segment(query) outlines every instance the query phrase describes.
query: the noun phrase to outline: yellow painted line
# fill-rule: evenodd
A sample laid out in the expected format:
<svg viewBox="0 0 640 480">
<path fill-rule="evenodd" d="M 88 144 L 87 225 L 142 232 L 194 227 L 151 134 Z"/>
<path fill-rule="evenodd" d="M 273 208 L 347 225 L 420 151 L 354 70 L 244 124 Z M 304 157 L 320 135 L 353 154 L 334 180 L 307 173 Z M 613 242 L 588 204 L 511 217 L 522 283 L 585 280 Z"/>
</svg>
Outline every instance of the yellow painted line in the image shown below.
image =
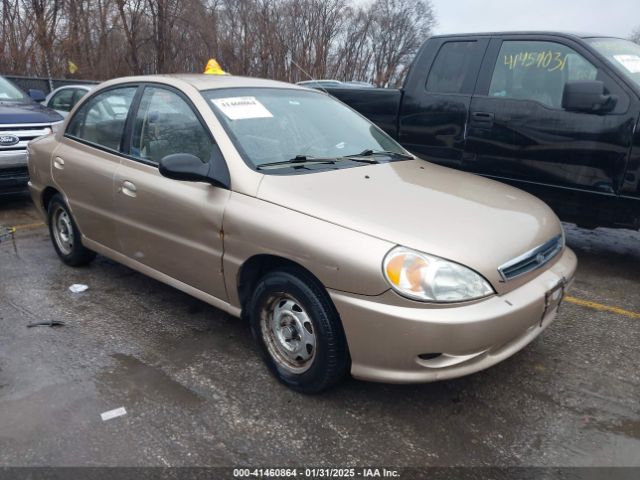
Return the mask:
<svg viewBox="0 0 640 480">
<path fill-rule="evenodd" d="M 28 224 L 21 225 L 18 225 L 11 227 L 14 231 L 17 230 L 27 229 L 38 228 L 46 225 L 42 222 L 38 223 Z"/>
<path fill-rule="evenodd" d="M 613 313 L 635 319 L 640 319 L 640 313 L 638 313 L 623 309 L 618 307 L 606 305 L 594 302 L 587 300 L 581 299 L 571 296 L 566 296 L 565 301 L 573 304 L 600 311 L 608 312 Z"/>
</svg>

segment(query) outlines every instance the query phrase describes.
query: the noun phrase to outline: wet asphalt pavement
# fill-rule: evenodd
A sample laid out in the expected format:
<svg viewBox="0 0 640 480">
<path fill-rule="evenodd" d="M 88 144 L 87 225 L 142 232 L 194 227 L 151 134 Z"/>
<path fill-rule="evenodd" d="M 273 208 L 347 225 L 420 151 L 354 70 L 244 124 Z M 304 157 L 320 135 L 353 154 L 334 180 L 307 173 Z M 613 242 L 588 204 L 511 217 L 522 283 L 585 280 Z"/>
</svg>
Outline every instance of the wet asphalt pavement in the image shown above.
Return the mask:
<svg viewBox="0 0 640 480">
<path fill-rule="evenodd" d="M 596 310 L 565 302 L 555 323 L 526 349 L 491 369 L 461 379 L 421 385 L 395 386 L 349 380 L 320 396 L 303 396 L 282 386 L 267 372 L 254 347 L 247 324 L 172 288 L 100 256 L 87 268 L 73 269 L 62 264 L 55 255 L 45 226 L 31 225 L 40 222 L 27 197 L 0 199 L 0 225 L 30 225 L 15 234 L 16 251 L 10 241 L 0 243 L 0 466 L 231 466 L 246 465 L 533 466 L 640 466 L 640 318 Z M 599 229 L 591 232 L 567 225 L 568 244 L 576 251 L 580 264 L 571 296 L 640 313 L 640 232 Z M 54 319 L 64 321 L 67 326 L 26 328 L 28 322 Z M 103 422 L 100 413 L 125 406 L 127 415 Z M 67 288 L 74 283 L 88 284 L 88 291 L 74 295 Z"/>
</svg>

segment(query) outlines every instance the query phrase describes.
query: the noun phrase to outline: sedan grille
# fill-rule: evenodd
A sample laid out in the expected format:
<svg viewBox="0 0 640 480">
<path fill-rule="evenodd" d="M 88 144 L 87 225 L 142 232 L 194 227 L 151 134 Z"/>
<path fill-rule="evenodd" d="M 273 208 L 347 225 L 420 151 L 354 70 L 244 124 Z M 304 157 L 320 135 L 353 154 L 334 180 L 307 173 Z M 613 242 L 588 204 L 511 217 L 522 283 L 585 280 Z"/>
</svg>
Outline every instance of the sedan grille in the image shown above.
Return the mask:
<svg viewBox="0 0 640 480">
<path fill-rule="evenodd" d="M 564 248 L 564 239 L 562 235 L 558 235 L 545 243 L 527 252 L 522 255 L 507 262 L 498 268 L 503 281 L 507 281 L 535 270 L 542 267 L 557 255 Z"/>
</svg>

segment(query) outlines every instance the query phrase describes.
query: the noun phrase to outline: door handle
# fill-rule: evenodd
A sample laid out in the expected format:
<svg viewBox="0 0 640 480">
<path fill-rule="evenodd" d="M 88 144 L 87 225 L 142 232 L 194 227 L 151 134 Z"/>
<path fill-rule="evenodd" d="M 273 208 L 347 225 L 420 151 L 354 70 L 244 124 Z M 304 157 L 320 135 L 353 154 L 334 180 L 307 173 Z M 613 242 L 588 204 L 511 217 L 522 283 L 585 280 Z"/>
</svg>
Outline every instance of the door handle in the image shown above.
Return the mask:
<svg viewBox="0 0 640 480">
<path fill-rule="evenodd" d="M 496 116 L 490 112 L 471 112 L 471 121 L 470 123 L 472 127 L 483 128 L 489 128 L 493 127 L 493 120 Z"/>
<path fill-rule="evenodd" d="M 59 157 L 55 157 L 54 159 L 53 166 L 57 169 L 62 170 L 64 169 L 64 165 L 65 163 L 63 159 Z"/>
<path fill-rule="evenodd" d="M 136 197 L 137 193 L 136 192 L 137 190 L 135 184 L 129 181 L 126 180 L 122 182 L 121 187 L 119 191 L 128 196 L 132 197 Z"/>
<path fill-rule="evenodd" d="M 471 120 L 475 123 L 493 123 L 493 119 L 495 118 L 495 114 L 488 112 L 473 112 L 471 115 Z"/>
</svg>

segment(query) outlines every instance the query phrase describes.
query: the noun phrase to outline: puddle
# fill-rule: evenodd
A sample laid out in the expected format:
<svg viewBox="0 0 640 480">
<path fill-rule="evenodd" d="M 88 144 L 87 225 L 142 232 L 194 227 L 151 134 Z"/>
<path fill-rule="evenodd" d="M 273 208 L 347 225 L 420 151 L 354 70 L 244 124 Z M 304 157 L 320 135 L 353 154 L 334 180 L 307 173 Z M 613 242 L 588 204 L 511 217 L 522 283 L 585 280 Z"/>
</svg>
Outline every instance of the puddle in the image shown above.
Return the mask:
<svg viewBox="0 0 640 480">
<path fill-rule="evenodd" d="M 129 405 L 134 403 L 147 401 L 178 404 L 182 407 L 195 407 L 201 404 L 204 400 L 201 396 L 174 380 L 161 369 L 147 364 L 134 357 L 123 354 L 115 354 L 111 356 L 118 362 L 116 367 L 98 374 L 97 378 L 98 382 L 109 389 L 111 393 L 118 392 L 124 394 Z"/>
<path fill-rule="evenodd" d="M 630 419 L 619 422 L 603 422 L 595 421 L 591 424 L 598 430 L 626 436 L 632 438 L 640 440 L 640 420 L 634 419 Z"/>
</svg>

